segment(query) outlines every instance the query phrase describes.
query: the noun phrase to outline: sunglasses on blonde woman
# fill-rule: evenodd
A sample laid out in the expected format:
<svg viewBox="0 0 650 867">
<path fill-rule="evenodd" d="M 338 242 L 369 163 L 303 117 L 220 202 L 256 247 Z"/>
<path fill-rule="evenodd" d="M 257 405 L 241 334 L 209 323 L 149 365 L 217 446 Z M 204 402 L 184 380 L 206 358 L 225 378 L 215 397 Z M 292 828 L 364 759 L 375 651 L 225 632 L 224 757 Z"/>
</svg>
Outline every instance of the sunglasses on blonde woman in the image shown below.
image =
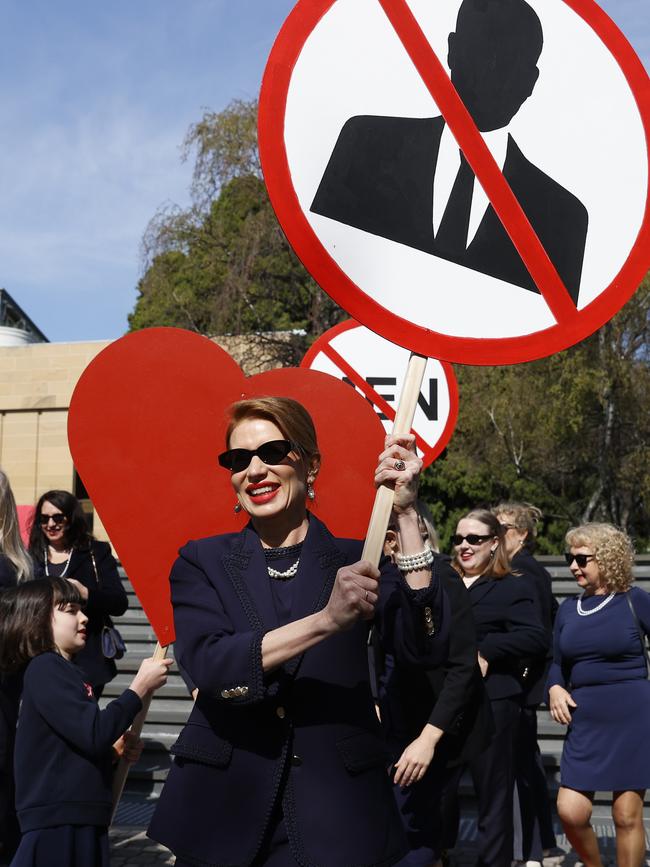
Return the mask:
<svg viewBox="0 0 650 867">
<path fill-rule="evenodd" d="M 575 561 L 579 568 L 584 568 L 590 560 L 594 559 L 595 555 L 587 554 L 573 554 L 568 552 L 564 554 L 567 565 L 570 565 Z"/>
</svg>

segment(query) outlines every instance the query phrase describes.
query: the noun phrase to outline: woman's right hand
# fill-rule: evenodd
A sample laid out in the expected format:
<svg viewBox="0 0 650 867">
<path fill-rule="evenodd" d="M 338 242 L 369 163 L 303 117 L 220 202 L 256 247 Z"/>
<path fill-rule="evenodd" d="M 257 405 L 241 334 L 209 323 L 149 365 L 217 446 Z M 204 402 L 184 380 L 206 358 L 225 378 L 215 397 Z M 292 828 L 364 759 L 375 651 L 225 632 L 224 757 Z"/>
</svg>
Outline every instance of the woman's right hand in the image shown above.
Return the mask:
<svg viewBox="0 0 650 867">
<path fill-rule="evenodd" d="M 338 570 L 332 591 L 324 612 L 333 627 L 333 631 L 343 631 L 351 628 L 359 618 L 367 620 L 372 619 L 378 598 L 380 571 L 367 561 L 360 561 Z"/>
<path fill-rule="evenodd" d="M 129 688 L 135 692 L 142 699 L 154 692 L 166 683 L 169 668 L 172 664 L 173 660 L 169 659 L 156 660 L 152 658 L 146 658 L 142 662 L 136 675 Z"/>
<path fill-rule="evenodd" d="M 570 725 L 572 718 L 570 708 L 576 708 L 577 706 L 570 693 L 560 685 L 554 685 L 549 690 L 549 707 L 552 718 L 557 722 L 566 725 Z"/>
</svg>

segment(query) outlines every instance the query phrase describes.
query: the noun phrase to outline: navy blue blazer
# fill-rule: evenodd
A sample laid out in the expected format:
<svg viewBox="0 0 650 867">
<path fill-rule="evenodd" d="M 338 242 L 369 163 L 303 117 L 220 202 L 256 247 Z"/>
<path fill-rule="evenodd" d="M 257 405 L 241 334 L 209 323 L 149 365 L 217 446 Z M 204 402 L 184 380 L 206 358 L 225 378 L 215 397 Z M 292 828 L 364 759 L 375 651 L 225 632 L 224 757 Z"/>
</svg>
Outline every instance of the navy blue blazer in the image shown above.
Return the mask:
<svg viewBox="0 0 650 867">
<path fill-rule="evenodd" d="M 477 661 L 477 638 L 469 596 L 456 571 L 452 568 L 446 555 L 436 555 L 436 561 L 442 585 L 448 599 L 450 610 L 450 630 L 449 653 L 441 665 L 425 670 L 420 667 L 393 664 L 387 667 L 381 694 L 381 717 L 393 758 L 398 759 L 407 744 L 419 735 L 427 722 L 443 730 L 445 734 L 436 748 L 436 768 L 450 767 L 473 759 L 488 745 L 494 731 L 491 708 Z"/>
<path fill-rule="evenodd" d="M 549 639 L 541 621 L 529 582 L 521 577 L 507 575 L 499 579 L 481 577 L 470 586 L 469 591 L 477 633 L 478 647 L 481 654 L 489 663 L 488 671 L 485 682 L 488 695 L 491 700 L 520 696 L 522 692 L 521 662 L 523 658 L 533 657 L 546 652 L 549 646 Z"/>
<path fill-rule="evenodd" d="M 181 551 L 170 576 L 176 631 L 176 654 L 200 692 L 188 722 L 172 749 L 175 759 L 148 833 L 167 846 L 183 861 L 213 865 L 251 865 L 275 811 L 281 805 L 294 856 L 299 863 L 331 867 L 389 865 L 400 859 L 406 847 L 387 772 L 388 758 L 370 692 L 367 653 L 368 624 L 360 620 L 349 630 L 330 637 L 269 673 L 262 670 L 261 643 L 265 633 L 279 626 L 260 539 L 250 525 L 241 532 L 190 542 Z M 413 592 L 388 560 L 383 563 L 376 623 L 404 659 L 437 665 L 446 648 L 448 626 L 443 593 L 435 573 L 429 588 Z M 362 542 L 334 538 L 320 521 L 311 516 L 296 578 L 291 619 L 296 621 L 326 606 L 338 569 L 361 558 Z M 433 629 L 427 625 L 427 608 L 433 616 Z"/>
<path fill-rule="evenodd" d="M 545 685 L 553 656 L 552 650 L 553 628 L 558 608 L 558 603 L 553 594 L 551 577 L 547 570 L 525 549 L 515 555 L 512 560 L 512 569 L 528 582 L 533 591 L 533 596 L 541 621 L 549 640 L 549 645 L 547 651 L 524 661 L 527 673 L 523 681 L 524 695 L 524 703 L 528 706 L 536 706 L 544 700 Z"/>
<path fill-rule="evenodd" d="M 31 660 L 25 672 L 23 697 L 17 729 L 15 754 L 16 808 L 22 832 L 68 824 L 108 826 L 112 807 L 112 745 L 129 727 L 142 706 L 139 696 L 129 689 L 101 710 L 89 692 L 79 669 L 57 653 L 47 651 Z"/>
<path fill-rule="evenodd" d="M 101 644 L 101 634 L 107 616 L 120 616 L 128 609 L 128 599 L 119 575 L 116 561 L 112 555 L 110 545 L 94 539 L 91 543 L 99 578 L 98 584 L 89 549 L 74 549 L 65 577 L 77 580 L 88 589 L 88 600 L 83 607 L 88 617 L 86 647 L 75 656 L 75 662 L 83 672 L 89 683 L 95 688 L 100 688 L 115 677 L 117 672 L 115 662 L 104 657 Z M 45 570 L 42 561 L 35 561 L 35 578 L 45 577 Z"/>
</svg>

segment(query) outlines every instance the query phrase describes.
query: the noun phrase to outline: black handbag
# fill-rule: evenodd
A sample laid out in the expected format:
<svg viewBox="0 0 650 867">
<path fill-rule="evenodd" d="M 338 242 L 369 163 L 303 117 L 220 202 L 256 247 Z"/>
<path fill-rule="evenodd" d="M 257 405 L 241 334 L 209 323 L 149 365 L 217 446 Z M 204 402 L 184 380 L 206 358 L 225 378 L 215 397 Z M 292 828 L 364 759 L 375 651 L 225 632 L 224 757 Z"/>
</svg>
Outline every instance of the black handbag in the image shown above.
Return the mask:
<svg viewBox="0 0 650 867">
<path fill-rule="evenodd" d="M 632 602 L 630 591 L 626 591 L 625 596 L 637 629 L 642 648 L 642 652 L 646 662 L 647 672 L 647 677 L 650 681 L 650 653 L 647 646 L 645 638 L 645 634 L 642 628 Z"/>
<path fill-rule="evenodd" d="M 104 623 L 101 633 L 101 642 L 102 652 L 105 658 L 115 660 L 123 657 L 127 650 L 126 644 L 118 629 L 114 625 L 112 620 L 109 615 L 104 615 Z M 91 548 L 90 553 L 96 580 L 97 586 L 101 588 L 101 582 L 96 564 L 94 553 Z"/>
</svg>

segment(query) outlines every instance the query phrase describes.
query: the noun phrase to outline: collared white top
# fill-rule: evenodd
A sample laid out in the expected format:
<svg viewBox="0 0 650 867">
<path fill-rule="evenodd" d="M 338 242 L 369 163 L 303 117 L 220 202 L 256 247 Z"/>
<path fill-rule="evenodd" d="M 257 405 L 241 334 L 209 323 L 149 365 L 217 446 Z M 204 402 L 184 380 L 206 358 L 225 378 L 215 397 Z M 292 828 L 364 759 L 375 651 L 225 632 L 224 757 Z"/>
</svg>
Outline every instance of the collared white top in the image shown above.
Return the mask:
<svg viewBox="0 0 650 867">
<path fill-rule="evenodd" d="M 434 177 L 433 204 L 433 218 L 434 238 L 438 231 L 460 166 L 460 151 L 457 143 L 447 124 L 445 124 L 441 137 Z M 469 246 L 475 235 L 490 203 L 479 181 L 475 180 L 466 248 Z M 508 128 L 480 133 L 502 172 L 506 159 L 508 140 Z"/>
</svg>

